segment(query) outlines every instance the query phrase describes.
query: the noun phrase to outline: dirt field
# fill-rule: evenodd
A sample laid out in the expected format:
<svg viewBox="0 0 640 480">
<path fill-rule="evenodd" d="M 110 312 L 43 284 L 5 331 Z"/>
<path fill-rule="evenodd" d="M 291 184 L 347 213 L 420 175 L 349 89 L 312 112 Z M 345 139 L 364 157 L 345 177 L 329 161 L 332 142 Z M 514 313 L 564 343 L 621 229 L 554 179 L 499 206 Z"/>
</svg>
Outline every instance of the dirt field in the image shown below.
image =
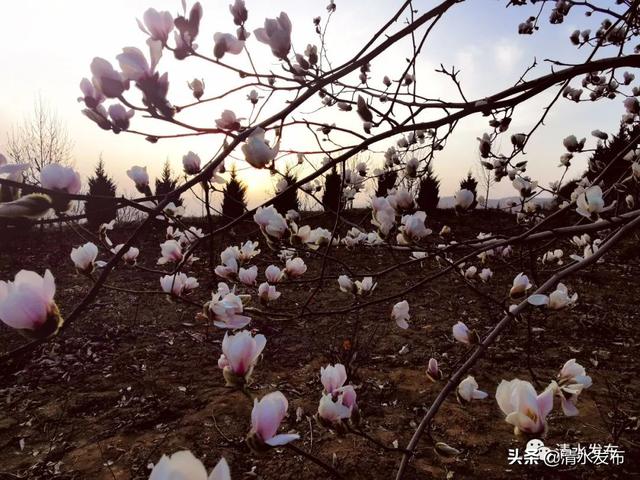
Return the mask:
<svg viewBox="0 0 640 480">
<path fill-rule="evenodd" d="M 297 480 L 327 478 L 327 473 L 287 449 L 275 450 L 257 458 L 242 442 L 250 427 L 251 399 L 226 387 L 217 363 L 223 332 L 195 321 L 196 307 L 175 303 L 160 295 L 144 295 L 104 290 L 89 310 L 60 336 L 48 342 L 23 361 L 2 364 L 0 386 L 0 479 L 146 479 L 161 454 L 188 448 L 211 468 L 223 454 L 231 466 L 232 478 L 293 479 Z M 593 386 L 580 396 L 578 417 L 565 418 L 556 400 L 545 444 L 615 443 L 627 451 L 624 464 L 616 467 L 586 466 L 555 468 L 507 465 L 508 448 L 524 448 L 526 441 L 515 437 L 494 400 L 495 388 L 501 379 L 532 379 L 527 368 L 527 323 L 514 323 L 471 372 L 490 398 L 462 407 L 452 395 L 440 411 L 428 436 L 424 436 L 404 478 L 490 479 L 517 478 L 631 478 L 640 474 L 640 361 L 638 357 L 640 310 L 640 253 L 637 236 L 630 238 L 600 266 L 591 268 L 565 281 L 580 297 L 576 308 L 545 317 L 541 312 L 528 314 L 534 331 L 530 365 L 544 387 L 568 358 L 576 358 L 593 378 Z M 405 446 L 442 384 L 428 383 L 425 373 L 427 360 L 435 355 L 447 375 L 465 354 L 467 348 L 451 339 L 451 326 L 460 319 L 483 335 L 500 317 L 500 309 L 464 286 L 460 278 L 449 275 L 407 296 L 411 309 L 410 330 L 399 330 L 389 316 L 393 302 L 345 315 L 298 316 L 313 284 L 301 282 L 280 287 L 284 294 L 272 307 L 292 318 L 255 316 L 251 327 L 267 336 L 264 357 L 256 368 L 250 394 L 258 397 L 278 389 L 289 399 L 289 413 L 281 431 L 296 430 L 302 437 L 296 445 L 337 466 L 346 479 L 393 479 L 401 456 L 353 435 L 340 437 L 320 427 L 313 418 L 322 389 L 319 379 L 320 366 L 354 357 L 350 382 L 356 385 L 366 433 L 384 443 Z M 75 273 L 69 255 L 71 248 L 85 242 L 71 231 L 54 229 L 29 235 L 0 233 L 0 279 L 12 278 L 19 269 L 52 270 L 57 280 L 57 300 L 63 314 L 69 312 L 88 290 L 87 281 Z M 480 223 L 489 232 L 514 232 L 514 218 L 490 212 L 475 212 L 461 219 L 443 211 L 427 223 L 437 233 L 445 220 L 460 239 Z M 341 247 L 330 254 L 357 267 L 356 273 L 376 272 L 410 255 L 378 249 L 348 251 Z M 434 260 L 380 276 L 373 299 L 405 287 L 439 268 Z M 339 291 L 334 276 L 346 272 L 338 262 L 327 263 L 328 279 L 309 306 L 315 313 L 344 307 L 350 299 Z M 108 283 L 137 290 L 159 290 L 158 275 L 121 266 Z M 251 238 L 261 241 L 262 252 L 257 258 L 261 279 L 265 266 L 278 261 L 251 224 L 236 230 L 236 236 L 216 240 L 215 259 L 224 247 Z M 494 259 L 489 264 L 495 274 L 490 284 L 477 286 L 503 300 L 519 268 Z M 192 298 L 204 303 L 218 279 L 208 272 L 206 253 L 193 270 L 201 283 Z M 159 251 L 157 235 L 149 234 L 141 244 L 141 264 L 154 268 Z M 0 331 L 0 352 L 7 352 L 25 340 L 3 327 Z M 433 451 L 433 441 L 442 441 L 462 451 L 462 455 L 444 460 Z M 305 255 L 309 270 L 302 279 L 313 279 L 320 273 L 321 259 Z M 111 237 L 116 243 L 127 238 L 128 230 L 116 230 Z M 332 218 L 319 218 L 309 223 L 330 225 Z M 366 221 L 363 214 L 353 213 L 352 221 Z M 564 241 L 565 255 L 576 251 Z M 517 249 L 511 263 L 519 264 Z M 398 354 L 405 344 L 409 353 Z"/>
</svg>

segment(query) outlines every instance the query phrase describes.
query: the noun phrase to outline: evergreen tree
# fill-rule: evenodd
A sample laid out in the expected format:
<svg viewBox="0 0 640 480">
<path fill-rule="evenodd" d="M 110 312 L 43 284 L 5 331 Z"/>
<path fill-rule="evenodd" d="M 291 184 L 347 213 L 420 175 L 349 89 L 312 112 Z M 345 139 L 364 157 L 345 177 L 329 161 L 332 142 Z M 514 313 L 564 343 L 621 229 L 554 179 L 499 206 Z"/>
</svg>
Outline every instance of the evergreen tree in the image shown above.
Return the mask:
<svg viewBox="0 0 640 480">
<path fill-rule="evenodd" d="M 326 212 L 327 211 L 337 212 L 339 210 L 342 199 L 342 180 L 335 167 L 335 165 L 330 173 L 325 176 L 325 186 L 322 200 L 322 204 Z"/>
<path fill-rule="evenodd" d="M 395 185 L 398 175 L 397 171 L 393 170 L 386 169 L 382 174 L 378 176 L 378 181 L 375 195 L 378 197 L 383 197 L 387 195 L 388 190 L 393 189 Z"/>
<path fill-rule="evenodd" d="M 275 200 L 273 204 L 274 208 L 284 216 L 290 210 L 299 211 L 298 189 L 290 189 L 283 195 Z M 291 185 L 297 182 L 297 175 L 290 170 L 287 171 L 282 178 L 287 181 L 287 185 Z"/>
<path fill-rule="evenodd" d="M 247 187 L 243 181 L 238 179 L 235 166 L 233 166 L 230 173 L 230 178 L 223 190 L 222 214 L 225 220 L 234 219 L 239 217 L 245 212 L 247 204 L 246 201 L 246 195 Z"/>
<path fill-rule="evenodd" d="M 436 210 L 440 199 L 439 195 L 440 181 L 433 172 L 431 165 L 429 165 L 426 174 L 421 179 L 419 185 L 419 192 L 416 200 L 420 210 L 430 213 Z"/>
<path fill-rule="evenodd" d="M 166 160 L 163 167 L 160 178 L 155 179 L 155 196 L 161 196 L 166 195 L 170 193 L 176 189 L 178 183 L 178 179 L 173 177 L 173 173 L 170 164 L 168 160 Z M 183 202 L 179 197 L 172 200 L 176 206 L 181 206 Z"/>
<path fill-rule="evenodd" d="M 610 140 L 605 143 L 600 141 L 595 150 L 589 159 L 588 164 L 588 169 L 584 175 L 591 181 L 598 177 L 603 170 L 629 143 L 631 139 L 638 131 L 629 131 L 625 125 L 622 125 L 617 135 L 613 135 Z M 624 159 L 622 155 L 614 161 L 607 169 L 600 181 L 603 185 L 603 190 L 611 186 L 622 178 L 629 167 L 629 161 Z"/>
<path fill-rule="evenodd" d="M 477 189 L 478 183 L 476 179 L 472 175 L 470 171 L 466 178 L 462 179 L 460 183 L 460 189 L 464 189 L 468 190 L 473 193 L 474 199 L 473 203 L 470 205 L 469 209 L 472 210 L 476 208 L 477 204 Z"/>
<path fill-rule="evenodd" d="M 88 194 L 90 198 L 85 202 L 85 211 L 89 225 L 93 229 L 97 229 L 102 223 L 107 223 L 116 218 L 117 210 L 115 203 L 107 199 L 91 198 L 95 196 L 104 197 L 110 197 L 114 198 L 116 193 L 116 186 L 113 180 L 106 174 L 102 157 L 101 156 L 94 170 L 94 175 L 88 179 L 89 189 Z"/>
</svg>

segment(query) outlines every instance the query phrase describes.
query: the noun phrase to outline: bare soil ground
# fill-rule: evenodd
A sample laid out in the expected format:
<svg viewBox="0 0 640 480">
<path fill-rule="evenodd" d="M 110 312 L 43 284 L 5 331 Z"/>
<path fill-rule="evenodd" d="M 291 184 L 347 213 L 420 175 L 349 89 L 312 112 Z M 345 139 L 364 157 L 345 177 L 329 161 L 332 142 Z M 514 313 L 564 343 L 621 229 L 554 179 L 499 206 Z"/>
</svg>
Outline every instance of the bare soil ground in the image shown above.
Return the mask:
<svg viewBox="0 0 640 480">
<path fill-rule="evenodd" d="M 255 456 L 240 442 L 249 430 L 252 402 L 243 394 L 226 388 L 217 364 L 223 333 L 193 320 L 198 308 L 170 301 L 161 295 L 143 295 L 105 290 L 81 318 L 26 358 L 3 364 L 0 373 L 0 479 L 146 479 L 161 454 L 189 448 L 211 468 L 223 454 L 231 465 L 232 477 L 292 480 L 328 478 L 326 472 L 286 449 Z M 565 282 L 581 296 L 575 309 L 544 317 L 540 312 L 527 315 L 535 329 L 530 358 L 532 369 L 544 387 L 568 358 L 576 358 L 593 378 L 594 385 L 580 396 L 578 417 L 565 418 L 556 402 L 545 444 L 616 443 L 628 453 L 621 466 L 585 466 L 554 468 L 507 465 L 508 448 L 524 448 L 526 441 L 515 437 L 493 398 L 500 379 L 532 379 L 527 366 L 527 323 L 514 323 L 471 372 L 490 398 L 462 407 L 452 395 L 443 406 L 428 436 L 423 437 L 405 479 L 445 478 L 570 478 L 579 479 L 630 478 L 640 475 L 639 381 L 640 261 L 637 236 L 606 257 L 606 263 L 577 274 Z M 424 373 L 429 357 L 436 356 L 447 375 L 467 352 L 464 346 L 451 340 L 451 326 L 460 319 L 483 335 L 501 318 L 499 308 L 467 288 L 458 277 L 449 275 L 405 297 L 411 305 L 411 329 L 400 331 L 388 317 L 394 302 L 342 315 L 297 316 L 314 284 L 300 283 L 282 286 L 283 296 L 272 308 L 295 315 L 291 318 L 255 316 L 251 327 L 268 336 L 264 357 L 255 371 L 251 394 L 259 397 L 278 388 L 290 401 L 289 414 L 281 429 L 300 432 L 299 446 L 336 465 L 347 479 L 393 479 L 401 457 L 353 435 L 339 436 L 320 427 L 313 419 L 320 396 L 319 368 L 357 353 L 351 371 L 367 433 L 387 445 L 407 443 L 442 384 L 429 383 Z M 32 230 L 32 234 L 0 231 L 0 279 L 12 278 L 19 269 L 52 270 L 58 283 L 57 299 L 64 315 L 88 292 L 87 281 L 75 273 L 68 255 L 72 247 L 85 242 L 69 229 Z M 436 233 L 446 220 L 458 238 L 465 238 L 480 225 L 492 233 L 515 231 L 514 218 L 493 212 L 476 212 L 462 218 L 443 211 L 427 221 Z M 349 251 L 341 247 L 330 254 L 362 273 L 375 272 L 409 257 L 408 253 L 371 249 Z M 400 290 L 440 267 L 431 259 L 381 277 L 373 299 Z M 503 300 L 514 277 L 528 261 L 527 253 L 517 250 L 511 266 L 497 259 L 489 263 L 496 274 L 490 284 L 477 286 Z M 121 266 L 108 283 L 133 289 L 159 290 L 158 275 Z M 276 260 L 251 224 L 215 241 L 215 259 L 224 247 L 250 238 L 261 240 L 262 254 L 256 258 L 260 271 Z M 339 292 L 335 278 L 326 281 L 309 306 L 318 313 L 345 306 L 351 300 Z M 193 270 L 201 285 L 192 298 L 203 303 L 218 280 L 208 270 L 206 253 Z M 141 263 L 154 269 L 160 234 L 149 232 L 141 244 Z M 0 353 L 11 350 L 26 340 L 3 327 L 0 331 Z M 457 458 L 444 459 L 435 454 L 432 441 L 442 441 L 463 451 Z M 319 276 L 322 260 L 308 254 L 306 280 Z M 329 261 L 327 275 L 345 274 L 343 265 Z M 112 234 L 113 241 L 124 241 L 131 230 L 121 229 Z M 309 223 L 331 225 L 333 219 L 320 217 Z M 362 221 L 366 214 L 354 212 L 351 220 Z M 300 406 L 305 414 L 298 420 L 295 412 Z M 565 242 L 565 254 L 576 251 Z M 405 344 L 409 353 L 398 354 Z"/>
</svg>

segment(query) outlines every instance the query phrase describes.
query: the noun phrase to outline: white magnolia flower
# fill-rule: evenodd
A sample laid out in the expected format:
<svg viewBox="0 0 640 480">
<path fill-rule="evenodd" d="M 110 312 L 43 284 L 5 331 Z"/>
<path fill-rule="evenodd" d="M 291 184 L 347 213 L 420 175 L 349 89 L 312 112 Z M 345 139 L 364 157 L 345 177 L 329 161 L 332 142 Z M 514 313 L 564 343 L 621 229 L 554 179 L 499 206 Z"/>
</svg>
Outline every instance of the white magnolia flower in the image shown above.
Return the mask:
<svg viewBox="0 0 640 480">
<path fill-rule="evenodd" d="M 161 250 L 161 258 L 158 259 L 157 263 L 161 265 L 172 262 L 177 262 L 181 261 L 183 257 L 182 250 L 181 246 L 177 240 L 170 239 L 160 244 Z"/>
<path fill-rule="evenodd" d="M 473 400 L 478 400 L 485 399 L 488 395 L 487 393 L 478 389 L 478 384 L 474 378 L 474 377 L 469 375 L 465 379 L 460 382 L 457 389 L 458 398 L 466 402 L 470 402 Z"/>
<path fill-rule="evenodd" d="M 197 279 L 193 277 L 189 277 L 184 273 L 181 272 L 174 275 L 166 275 L 160 278 L 160 282 L 162 290 L 167 293 L 172 293 L 173 295 L 180 296 L 193 290 L 199 286 Z"/>
<path fill-rule="evenodd" d="M 548 388 L 541 394 L 537 396 L 535 389 L 529 382 L 516 379 L 509 381 L 502 380 L 497 389 L 496 394 L 496 399 L 500 408 L 506 416 L 505 420 L 510 424 L 514 426 L 514 431 L 517 435 L 521 433 L 528 434 L 543 434 L 546 430 L 546 418 L 553 408 L 553 388 Z"/>
<path fill-rule="evenodd" d="M 584 367 L 578 363 L 574 359 L 570 359 L 564 365 L 557 377 L 556 394 L 560 397 L 562 409 L 566 416 L 575 416 L 579 413 L 576 405 L 579 396 L 585 388 L 589 388 L 592 384 L 592 380 L 590 376 L 586 375 L 586 371 Z"/>
<path fill-rule="evenodd" d="M 452 327 L 452 333 L 454 338 L 458 341 L 465 344 L 474 344 L 479 343 L 479 339 L 478 334 L 474 331 L 470 330 L 463 322 L 459 321 Z"/>
<path fill-rule="evenodd" d="M 127 169 L 126 173 L 129 178 L 134 181 L 136 187 L 139 192 L 143 193 L 147 193 L 149 186 L 149 176 L 147 172 L 147 167 L 133 166 L 128 171 Z"/>
<path fill-rule="evenodd" d="M 576 201 L 577 207 L 576 212 L 587 218 L 596 218 L 598 214 L 606 210 L 605 209 L 603 195 L 601 188 L 596 185 L 588 188 L 578 196 Z"/>
<path fill-rule="evenodd" d="M 266 237 L 270 237 L 273 239 L 281 239 L 287 230 L 288 228 L 285 218 L 272 206 L 258 208 L 253 218 L 255 222 L 259 225 L 262 232 Z"/>
<path fill-rule="evenodd" d="M 238 272 L 238 278 L 243 284 L 251 286 L 256 284 L 256 282 L 258 271 L 258 267 L 255 265 L 247 269 L 241 267 Z"/>
<path fill-rule="evenodd" d="M 196 458 L 190 451 L 179 451 L 170 456 L 163 455 L 158 463 L 153 468 L 150 475 L 149 480 L 231 480 L 229 466 L 223 456 L 208 477 L 205 468 L 201 461 Z"/>
<path fill-rule="evenodd" d="M 88 274 L 92 273 L 95 267 L 95 263 L 98 253 L 98 248 L 93 242 L 89 242 L 81 246 L 72 249 L 70 256 L 76 268 L 79 272 Z"/>
<path fill-rule="evenodd" d="M 307 271 L 307 267 L 301 257 L 295 257 L 297 258 L 290 259 L 286 261 L 286 265 L 284 271 L 289 278 L 296 278 L 301 276 Z"/>
<path fill-rule="evenodd" d="M 258 295 L 260 299 L 263 303 L 266 303 L 277 299 L 281 296 L 281 292 L 277 291 L 275 286 L 270 284 L 266 282 L 264 282 L 259 285 L 258 291 Z"/>
<path fill-rule="evenodd" d="M 456 208 L 462 210 L 467 210 L 473 203 L 475 198 L 473 193 L 466 189 L 462 189 L 455 193 L 454 197 L 455 203 Z"/>
<path fill-rule="evenodd" d="M 579 294 L 575 293 L 570 297 L 567 287 L 562 283 L 558 283 L 555 291 L 554 291 L 548 296 L 541 294 L 537 294 L 531 295 L 528 299 L 528 303 L 535 306 L 545 306 L 551 310 L 558 310 L 573 306 L 577 301 Z"/>
<path fill-rule="evenodd" d="M 340 290 L 347 293 L 351 293 L 354 292 L 355 286 L 352 280 L 346 275 L 340 275 L 338 279 L 339 286 Z"/>
<path fill-rule="evenodd" d="M 237 55 L 243 51 L 245 42 L 243 40 L 239 40 L 235 35 L 228 33 L 224 33 L 216 32 L 214 35 L 214 55 L 216 59 L 222 58 L 227 53 Z"/>
<path fill-rule="evenodd" d="M 405 300 L 397 303 L 393 306 L 391 316 L 393 320 L 395 320 L 399 328 L 403 329 L 407 329 L 409 326 L 408 321 L 410 317 L 409 312 L 409 303 Z"/>
<path fill-rule="evenodd" d="M 74 169 L 57 164 L 50 164 L 41 169 L 40 177 L 41 186 L 46 189 L 62 191 L 71 194 L 78 194 L 81 189 L 81 181 L 80 176 Z"/>
<path fill-rule="evenodd" d="M 360 281 L 355 281 L 355 288 L 358 295 L 366 296 L 371 294 L 376 287 L 378 283 L 374 283 L 372 277 L 365 277 Z"/>
<path fill-rule="evenodd" d="M 529 281 L 528 277 L 522 273 L 520 273 L 514 278 L 512 287 L 510 291 L 510 297 L 516 297 L 524 295 L 526 291 L 530 289 L 532 285 Z"/>
<path fill-rule="evenodd" d="M 274 265 L 269 265 L 265 270 L 265 277 L 269 283 L 278 283 L 282 279 L 283 273 L 280 268 Z"/>
<path fill-rule="evenodd" d="M 492 278 L 493 274 L 492 270 L 488 268 L 484 268 L 480 273 L 479 275 L 478 275 L 482 282 L 486 283 L 487 282 Z"/>
<path fill-rule="evenodd" d="M 264 23 L 264 28 L 254 29 L 254 34 L 259 41 L 270 46 L 273 55 L 280 59 L 285 60 L 291 48 L 291 39 L 292 25 L 288 16 L 285 12 L 281 12 L 279 16 L 275 19 L 266 19 Z"/>
<path fill-rule="evenodd" d="M 200 172 L 201 164 L 201 160 L 199 156 L 190 150 L 186 155 L 183 156 L 183 166 L 185 174 L 190 175 L 195 175 Z"/>
</svg>

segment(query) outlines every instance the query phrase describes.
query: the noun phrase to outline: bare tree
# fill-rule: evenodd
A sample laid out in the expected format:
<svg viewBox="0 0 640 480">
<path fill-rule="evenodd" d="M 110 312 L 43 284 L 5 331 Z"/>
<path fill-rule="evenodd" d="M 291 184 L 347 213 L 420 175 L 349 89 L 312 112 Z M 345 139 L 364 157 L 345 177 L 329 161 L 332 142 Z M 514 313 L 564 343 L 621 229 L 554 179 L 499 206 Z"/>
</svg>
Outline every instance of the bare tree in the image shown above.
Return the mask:
<svg viewBox="0 0 640 480">
<path fill-rule="evenodd" d="M 7 139 L 9 156 L 17 163 L 27 163 L 31 166 L 25 173 L 29 183 L 39 184 L 39 172 L 47 165 L 57 163 L 65 165 L 72 165 L 71 152 L 73 144 L 69 137 L 65 124 L 61 121 L 58 115 L 42 97 L 38 96 L 34 103 L 32 114 L 28 116 L 19 124 L 14 125 Z"/>
<path fill-rule="evenodd" d="M 483 167 L 481 163 L 478 163 L 474 169 L 475 171 L 475 175 L 478 180 L 479 186 L 483 196 L 484 196 L 484 201 L 482 207 L 485 209 L 488 209 L 489 199 L 491 189 L 496 182 L 495 176 L 492 171 L 487 169 Z"/>
</svg>

